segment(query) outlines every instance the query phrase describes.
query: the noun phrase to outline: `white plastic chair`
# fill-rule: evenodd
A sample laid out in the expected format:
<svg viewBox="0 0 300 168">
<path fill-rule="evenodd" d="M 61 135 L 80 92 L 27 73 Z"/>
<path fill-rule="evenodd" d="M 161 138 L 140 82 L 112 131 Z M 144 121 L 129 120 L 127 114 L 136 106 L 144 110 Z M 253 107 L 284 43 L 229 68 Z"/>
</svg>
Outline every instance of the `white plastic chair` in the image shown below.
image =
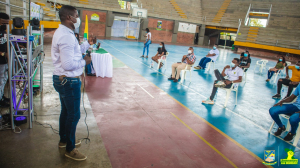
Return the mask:
<svg viewBox="0 0 300 168">
<path fill-rule="evenodd" d="M 190 81 L 191 83 L 192 73 L 192 69 L 193 65 L 189 65 L 187 64 L 184 70 L 181 71 L 182 75 L 181 74 L 181 79 L 179 83 L 183 83 L 181 82 L 186 79 L 186 72 L 190 72 Z M 188 68 L 188 67 L 190 67 L 189 71 Z"/>
<path fill-rule="evenodd" d="M 287 61 L 286 60 L 286 65 L 282 71 L 281 75 L 283 76 L 286 75 L 286 68 L 291 65 L 291 62 Z"/>
<path fill-rule="evenodd" d="M 161 56 L 161 59 L 158 59 L 158 63 L 157 70 L 159 70 L 160 63 L 164 63 L 164 64 L 166 68 L 167 62 L 167 57 L 169 54 L 169 52 L 167 52 L 166 55 Z"/>
<path fill-rule="evenodd" d="M 273 82 L 275 85 L 279 74 L 282 73 L 282 70 L 279 70 L 273 74 L 273 76 L 270 81 L 274 81 Z M 272 68 L 274 67 L 269 67 L 269 70 Z"/>
<path fill-rule="evenodd" d="M 262 73 L 265 68 L 267 63 L 268 63 L 268 60 L 264 59 L 257 61 L 254 69 L 254 72 L 257 66 L 259 67 L 259 72 Z"/>
<path fill-rule="evenodd" d="M 226 90 L 227 94 L 226 93 L 226 98 L 224 106 L 225 108 L 227 105 L 227 101 L 228 103 L 229 97 L 231 92 L 234 91 L 236 92 L 236 101 L 235 105 L 237 105 L 237 101 L 238 89 L 238 84 L 240 83 L 233 83 L 231 87 L 232 88 L 223 88 L 221 87 L 220 89 Z"/>
<path fill-rule="evenodd" d="M 282 87 L 283 85 L 282 90 L 285 88 L 288 90 L 288 88 L 289 86 L 283 84 Z M 294 87 L 292 91 L 293 94 L 294 90 L 298 87 Z M 280 92 L 280 94 L 281 94 L 281 93 Z M 294 101 L 295 101 L 295 100 L 294 99 Z"/>
<path fill-rule="evenodd" d="M 298 124 L 298 128 L 296 132 L 296 136 L 294 138 L 293 146 L 294 146 L 296 147 L 298 142 L 300 138 L 300 127 Z M 287 126 L 286 129 L 286 131 L 290 132 L 289 131 L 291 127 L 289 120 L 290 116 L 282 114 L 280 115 L 288 120 Z M 272 123 L 270 128 L 268 132 L 270 133 L 275 123 L 275 121 L 272 122 L 274 123 Z M 297 99 L 296 97 L 291 103 L 294 103 Z M 288 104 L 290 103 L 285 103 Z"/>
<path fill-rule="evenodd" d="M 212 63 L 213 65 L 213 71 L 215 68 L 215 63 L 212 59 L 211 61 L 207 63 L 207 66 L 206 71 L 209 71 Z"/>
</svg>

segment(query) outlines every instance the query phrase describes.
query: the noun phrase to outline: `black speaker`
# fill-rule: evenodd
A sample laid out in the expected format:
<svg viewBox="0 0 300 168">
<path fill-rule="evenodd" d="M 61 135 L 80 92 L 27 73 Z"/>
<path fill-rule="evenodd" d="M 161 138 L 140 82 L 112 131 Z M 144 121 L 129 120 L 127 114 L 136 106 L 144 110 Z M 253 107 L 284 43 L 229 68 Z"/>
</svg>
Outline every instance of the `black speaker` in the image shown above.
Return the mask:
<svg viewBox="0 0 300 168">
<path fill-rule="evenodd" d="M 40 23 L 39 19 L 35 18 L 33 18 L 30 22 L 31 27 L 32 25 L 32 30 L 39 30 L 40 24 Z"/>
<path fill-rule="evenodd" d="M 22 18 L 18 17 L 17 17 L 13 19 L 13 26 L 17 28 L 22 28 L 24 26 L 24 22 Z"/>
<path fill-rule="evenodd" d="M 12 35 L 26 35 L 26 29 L 24 29 L 24 23 L 23 19 L 19 17 L 17 17 L 13 19 L 13 24 Z M 22 27 L 23 29 L 21 29 Z M 17 28 L 19 29 L 16 29 Z"/>
</svg>

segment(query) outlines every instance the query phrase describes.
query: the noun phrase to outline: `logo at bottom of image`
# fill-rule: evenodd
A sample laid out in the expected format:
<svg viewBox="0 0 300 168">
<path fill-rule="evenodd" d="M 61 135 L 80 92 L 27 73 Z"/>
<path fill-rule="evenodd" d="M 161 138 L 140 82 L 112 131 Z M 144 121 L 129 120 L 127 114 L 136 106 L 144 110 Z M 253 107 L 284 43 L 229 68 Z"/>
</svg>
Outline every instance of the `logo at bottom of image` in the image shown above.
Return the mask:
<svg viewBox="0 0 300 168">
<path fill-rule="evenodd" d="M 294 165 L 298 164 L 298 159 L 296 159 L 294 158 L 294 154 L 293 150 L 289 149 L 287 149 L 286 147 L 285 152 L 287 152 L 287 157 L 285 159 L 281 159 L 280 161 L 282 165 Z"/>
<path fill-rule="evenodd" d="M 263 164 L 268 165 L 274 165 L 278 163 L 275 161 L 275 150 L 264 150 L 264 160 Z"/>
</svg>

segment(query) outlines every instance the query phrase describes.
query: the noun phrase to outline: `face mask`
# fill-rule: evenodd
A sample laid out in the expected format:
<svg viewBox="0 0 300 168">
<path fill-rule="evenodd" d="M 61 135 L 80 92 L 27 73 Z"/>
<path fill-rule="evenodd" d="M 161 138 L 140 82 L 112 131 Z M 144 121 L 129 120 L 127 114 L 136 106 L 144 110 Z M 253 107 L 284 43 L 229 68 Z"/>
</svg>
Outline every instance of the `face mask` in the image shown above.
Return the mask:
<svg viewBox="0 0 300 168">
<path fill-rule="evenodd" d="M 79 28 L 81 20 L 79 19 L 81 18 L 76 18 L 77 23 L 76 21 L 76 23 L 73 22 L 75 29 Z M 74 18 L 76 17 L 70 16 Z"/>
<path fill-rule="evenodd" d="M 237 65 L 231 62 L 231 65 L 230 65 L 232 68 L 236 66 Z"/>
<path fill-rule="evenodd" d="M 282 61 L 282 59 L 279 59 L 279 61 Z"/>
<path fill-rule="evenodd" d="M 162 48 L 162 46 L 159 46 L 159 48 Z"/>
<path fill-rule="evenodd" d="M 300 67 L 296 65 L 295 67 L 298 71 L 300 68 Z"/>
<path fill-rule="evenodd" d="M 188 50 L 188 53 L 191 54 L 192 52 L 192 50 Z"/>
<path fill-rule="evenodd" d="M 214 45 L 213 49 L 215 50 L 216 48 Z"/>
<path fill-rule="evenodd" d="M 247 57 L 248 55 L 249 54 L 244 54 L 244 57 Z"/>
</svg>

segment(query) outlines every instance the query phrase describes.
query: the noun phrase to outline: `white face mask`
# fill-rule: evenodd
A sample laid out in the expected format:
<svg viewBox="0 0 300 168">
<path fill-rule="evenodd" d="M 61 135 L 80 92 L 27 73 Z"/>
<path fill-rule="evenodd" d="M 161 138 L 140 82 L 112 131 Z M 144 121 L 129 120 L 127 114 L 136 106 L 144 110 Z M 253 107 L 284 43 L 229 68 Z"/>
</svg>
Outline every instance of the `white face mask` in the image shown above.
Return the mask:
<svg viewBox="0 0 300 168">
<path fill-rule="evenodd" d="M 188 53 L 191 54 L 192 52 L 192 50 L 188 50 Z"/>
<path fill-rule="evenodd" d="M 73 22 L 75 29 L 79 28 L 80 26 L 81 21 L 80 18 L 76 18 L 77 23 L 76 21 L 76 23 Z M 71 16 L 71 17 L 75 18 L 72 16 Z"/>
<path fill-rule="evenodd" d="M 230 65 L 232 68 L 236 66 L 237 65 L 231 62 L 231 65 Z"/>
</svg>

